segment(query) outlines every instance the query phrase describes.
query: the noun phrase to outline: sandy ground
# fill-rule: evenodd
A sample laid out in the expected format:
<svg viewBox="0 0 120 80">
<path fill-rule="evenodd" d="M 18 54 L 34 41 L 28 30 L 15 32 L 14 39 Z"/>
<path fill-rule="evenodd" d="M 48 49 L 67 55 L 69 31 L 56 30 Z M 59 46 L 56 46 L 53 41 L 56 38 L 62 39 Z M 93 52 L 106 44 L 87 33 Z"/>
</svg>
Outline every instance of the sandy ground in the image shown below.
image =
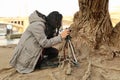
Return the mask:
<svg viewBox="0 0 120 80">
<path fill-rule="evenodd" d="M 41 70 L 35 70 L 34 72 L 27 74 L 21 74 L 17 72 L 14 68 L 11 68 L 10 64 L 9 66 L 9 62 L 12 56 L 13 52 L 14 49 L 16 45 L 9 45 L 7 46 L 0 46 L 0 80 L 87 80 L 83 78 L 86 77 L 88 75 L 92 72 L 92 73 L 91 77 L 92 76 L 91 80 L 120 80 L 120 66 L 119 68 L 120 64 L 120 58 L 118 57 L 115 58 L 111 60 L 105 60 L 104 57 L 103 57 L 99 55 L 94 55 L 91 60 L 92 61 L 91 66 L 93 67 L 90 67 L 89 63 L 88 65 L 88 61 L 84 60 L 86 61 L 83 60 L 84 63 L 81 62 L 80 65 L 81 66 L 75 67 L 72 68 L 72 73 L 70 77 L 70 75 L 66 75 L 66 73 L 67 67 L 61 68 L 58 67 L 58 68 L 45 69 Z M 84 75 L 85 74 L 87 75 Z"/>
<path fill-rule="evenodd" d="M 15 46 L 16 45 L 9 45 L 7 46 L 0 46 L 0 69 L 7 67 L 10 67 L 9 64 L 10 59 L 12 55 L 13 50 Z"/>
</svg>

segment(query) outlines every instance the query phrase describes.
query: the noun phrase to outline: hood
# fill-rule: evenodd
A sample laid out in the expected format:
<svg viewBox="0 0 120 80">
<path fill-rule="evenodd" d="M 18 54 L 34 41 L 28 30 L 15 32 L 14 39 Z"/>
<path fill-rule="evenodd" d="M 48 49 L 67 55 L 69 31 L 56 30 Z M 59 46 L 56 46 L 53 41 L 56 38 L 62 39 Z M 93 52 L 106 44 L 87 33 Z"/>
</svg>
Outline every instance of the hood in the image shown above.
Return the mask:
<svg viewBox="0 0 120 80">
<path fill-rule="evenodd" d="M 29 16 L 29 23 L 30 23 L 38 21 L 42 22 L 46 22 L 45 17 L 46 16 L 36 10 Z"/>
</svg>

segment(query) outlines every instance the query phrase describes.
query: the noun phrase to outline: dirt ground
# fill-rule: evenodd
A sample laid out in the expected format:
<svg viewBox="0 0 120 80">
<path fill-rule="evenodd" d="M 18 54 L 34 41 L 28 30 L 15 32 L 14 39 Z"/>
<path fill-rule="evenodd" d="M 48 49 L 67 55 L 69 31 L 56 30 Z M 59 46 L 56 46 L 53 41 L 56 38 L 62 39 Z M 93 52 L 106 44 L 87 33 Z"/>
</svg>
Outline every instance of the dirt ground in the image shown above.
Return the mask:
<svg viewBox="0 0 120 80">
<path fill-rule="evenodd" d="M 16 70 L 9 65 L 9 61 L 12 55 L 13 50 L 15 46 L 16 45 L 11 45 L 7 46 L 1 46 L 0 49 L 0 80 L 86 80 L 87 77 L 93 77 L 90 79 L 95 80 L 120 80 L 120 62 L 119 64 L 120 58 L 118 57 L 117 57 L 111 60 L 107 60 L 104 58 L 104 54 L 103 56 L 96 55 L 95 57 L 95 55 L 91 56 L 93 58 L 89 59 L 91 61 L 83 60 L 80 62 L 80 66 L 76 67 L 73 67 L 72 69 L 72 73 L 71 75 L 67 75 L 66 73 L 67 67 L 61 68 L 62 67 L 47 69 L 41 70 L 37 70 L 31 73 L 27 74 L 21 74 L 17 72 L 16 71 Z M 88 75 L 91 74 L 91 76 Z M 92 75 L 91 73 L 92 71 Z"/>
<path fill-rule="evenodd" d="M 7 67 L 9 67 L 9 61 L 12 55 L 12 54 L 14 47 L 13 48 L 14 45 L 9 46 L 11 45 L 7 46 L 0 46 L 0 69 Z"/>
</svg>

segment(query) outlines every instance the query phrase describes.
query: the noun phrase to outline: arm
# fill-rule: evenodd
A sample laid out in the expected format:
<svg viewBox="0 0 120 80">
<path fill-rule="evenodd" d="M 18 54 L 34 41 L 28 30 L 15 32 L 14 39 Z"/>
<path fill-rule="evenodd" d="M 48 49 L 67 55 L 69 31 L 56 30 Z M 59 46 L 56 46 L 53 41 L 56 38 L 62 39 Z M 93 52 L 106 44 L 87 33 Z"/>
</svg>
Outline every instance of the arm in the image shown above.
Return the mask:
<svg viewBox="0 0 120 80">
<path fill-rule="evenodd" d="M 44 48 L 53 46 L 54 45 L 61 42 L 62 40 L 61 36 L 59 35 L 55 37 L 48 39 L 47 38 L 46 34 L 45 36 L 44 28 L 45 26 L 41 24 L 36 24 L 38 23 L 34 24 L 34 26 L 31 26 L 31 31 L 37 41 L 39 42 L 40 46 Z"/>
</svg>

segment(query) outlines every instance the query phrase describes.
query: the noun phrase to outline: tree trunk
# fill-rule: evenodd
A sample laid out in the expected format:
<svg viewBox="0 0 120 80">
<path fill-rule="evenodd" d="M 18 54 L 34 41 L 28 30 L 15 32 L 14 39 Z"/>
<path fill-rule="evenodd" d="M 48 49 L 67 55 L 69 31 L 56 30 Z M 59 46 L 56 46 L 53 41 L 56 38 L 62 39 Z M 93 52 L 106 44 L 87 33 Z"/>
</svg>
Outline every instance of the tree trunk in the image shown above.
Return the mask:
<svg viewBox="0 0 120 80">
<path fill-rule="evenodd" d="M 117 57 L 120 56 L 120 47 L 119 43 L 120 43 L 119 39 L 120 35 L 119 33 L 120 29 L 120 23 L 117 24 L 115 28 L 113 28 L 110 17 L 108 9 L 108 6 L 109 0 L 79 0 L 79 11 L 75 13 L 74 18 L 74 22 L 71 26 L 72 31 L 71 35 L 72 37 L 72 41 L 75 47 L 76 51 L 77 58 L 79 61 L 81 65 L 79 69 L 78 67 L 75 71 L 74 76 L 75 78 L 78 73 L 79 75 L 79 79 L 82 80 L 120 80 L 120 75 L 117 74 L 120 73 L 120 68 L 117 66 L 120 66 L 120 64 L 118 64 L 120 59 Z M 76 80 L 78 80 L 77 77 Z M 75 74 L 76 72 L 76 76 Z"/>
<path fill-rule="evenodd" d="M 108 44 L 110 44 L 106 42 L 109 42 L 109 38 L 111 34 L 112 28 L 113 28 L 112 25 L 109 14 L 108 9 L 108 0 L 79 0 L 79 3 L 80 11 L 75 14 L 74 22 L 73 26 L 75 26 L 72 31 L 73 31 L 73 36 L 76 35 L 76 37 L 84 36 L 85 37 L 89 39 L 89 41 L 93 42 L 95 44 L 93 45 L 95 49 L 98 49 L 101 45 L 105 43 Z"/>
</svg>

